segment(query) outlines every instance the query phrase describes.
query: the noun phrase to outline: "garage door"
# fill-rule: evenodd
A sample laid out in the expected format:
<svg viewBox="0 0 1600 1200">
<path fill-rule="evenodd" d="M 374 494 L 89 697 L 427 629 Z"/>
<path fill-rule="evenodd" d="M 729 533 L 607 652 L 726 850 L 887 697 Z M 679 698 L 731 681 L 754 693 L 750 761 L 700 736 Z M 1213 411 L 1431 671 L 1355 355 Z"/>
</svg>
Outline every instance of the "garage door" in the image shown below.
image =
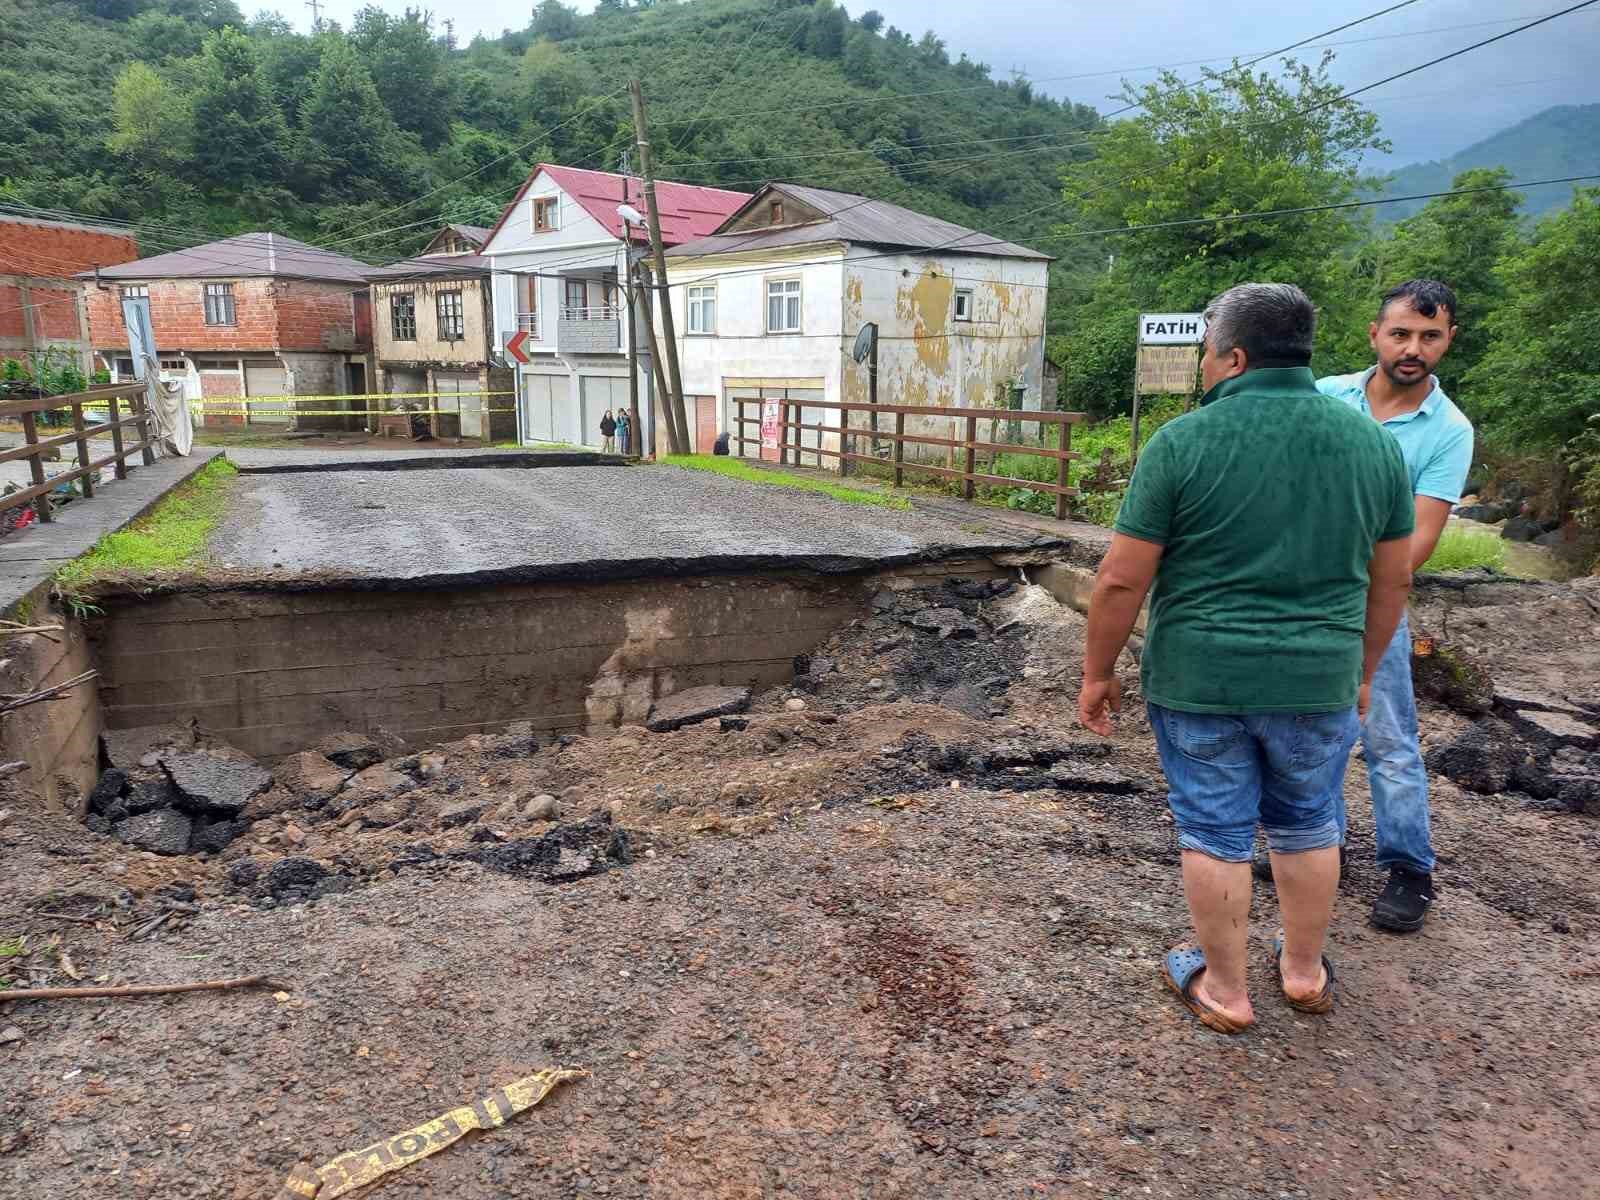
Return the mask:
<svg viewBox="0 0 1600 1200">
<path fill-rule="evenodd" d="M 274 361 L 270 363 L 256 363 L 246 362 L 244 369 L 246 394 L 251 397 L 282 397 L 288 392 L 286 371 L 281 364 Z M 249 406 L 251 423 L 288 423 L 291 417 L 292 405 L 290 401 L 273 399 L 258 403 L 253 400 Z"/>
<path fill-rule="evenodd" d="M 615 415 L 617 410 L 628 406 L 628 380 L 624 377 L 580 376 L 581 411 L 578 415 L 581 426 L 577 437 L 573 439 L 576 444 L 596 448 L 602 445 L 603 437 L 598 427 L 604 413 L 609 410 Z"/>
<path fill-rule="evenodd" d="M 523 378 L 524 392 L 525 436 L 528 441 L 550 443 L 570 440 L 563 431 L 567 423 L 575 424 L 575 415 L 570 414 L 570 377 L 565 374 L 525 374 Z"/>
</svg>

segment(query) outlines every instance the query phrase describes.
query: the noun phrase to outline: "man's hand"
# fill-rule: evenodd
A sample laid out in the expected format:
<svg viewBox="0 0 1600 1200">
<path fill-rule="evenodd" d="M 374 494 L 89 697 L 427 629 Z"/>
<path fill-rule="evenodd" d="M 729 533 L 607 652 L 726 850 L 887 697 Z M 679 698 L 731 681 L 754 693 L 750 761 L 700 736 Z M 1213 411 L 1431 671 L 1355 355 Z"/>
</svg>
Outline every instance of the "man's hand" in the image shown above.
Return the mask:
<svg viewBox="0 0 1600 1200">
<path fill-rule="evenodd" d="M 1364 723 L 1367 718 L 1371 704 L 1371 691 L 1372 685 L 1371 681 L 1362 681 L 1358 696 L 1358 718 Z"/>
<path fill-rule="evenodd" d="M 1078 717 L 1081 724 L 1093 732 L 1102 736 L 1109 736 L 1113 733 L 1112 715 L 1120 713 L 1120 682 L 1114 674 L 1107 678 L 1098 680 L 1085 677 L 1081 688 L 1078 709 Z"/>
</svg>

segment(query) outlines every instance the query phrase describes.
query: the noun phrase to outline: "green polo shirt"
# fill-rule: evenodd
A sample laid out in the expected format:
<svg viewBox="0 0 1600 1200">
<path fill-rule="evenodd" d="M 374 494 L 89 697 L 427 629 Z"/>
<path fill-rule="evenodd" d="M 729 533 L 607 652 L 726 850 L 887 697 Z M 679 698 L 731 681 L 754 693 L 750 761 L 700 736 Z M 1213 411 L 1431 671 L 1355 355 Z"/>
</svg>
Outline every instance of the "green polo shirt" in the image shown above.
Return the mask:
<svg viewBox="0 0 1600 1200">
<path fill-rule="evenodd" d="M 1116 532 L 1165 547 L 1152 594 L 1142 673 L 1144 698 L 1165 707 L 1194 713 L 1330 712 L 1355 704 L 1360 684 L 1369 562 L 1376 542 L 1410 536 L 1414 526 L 1414 504 L 1409 475 L 1394 437 L 1353 407 L 1319 393 L 1309 368 L 1255 369 L 1213 387 L 1197 409 L 1163 426 L 1142 453 L 1116 523 Z"/>
</svg>

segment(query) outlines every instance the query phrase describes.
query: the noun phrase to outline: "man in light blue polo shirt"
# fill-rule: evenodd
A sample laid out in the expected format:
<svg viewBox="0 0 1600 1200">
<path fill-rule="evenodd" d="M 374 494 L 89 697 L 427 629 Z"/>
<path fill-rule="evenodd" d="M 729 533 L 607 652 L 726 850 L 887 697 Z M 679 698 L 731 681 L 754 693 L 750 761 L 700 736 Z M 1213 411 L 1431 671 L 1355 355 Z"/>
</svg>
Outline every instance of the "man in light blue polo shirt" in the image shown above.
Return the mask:
<svg viewBox="0 0 1600 1200">
<path fill-rule="evenodd" d="M 1453 506 L 1458 502 L 1473 458 L 1474 434 L 1470 421 L 1444 393 L 1432 373 L 1456 335 L 1457 298 L 1447 284 L 1419 278 L 1397 286 L 1386 294 L 1368 334 L 1379 361 L 1365 372 L 1319 379 L 1317 389 L 1357 408 L 1379 422 L 1399 443 L 1415 497 L 1415 528 L 1410 545 L 1411 570 L 1418 571 L 1433 553 Z M 1371 914 L 1373 925 L 1398 933 L 1420 929 L 1434 895 L 1431 873 L 1435 860 L 1430 834 L 1427 773 L 1421 756 L 1411 672 L 1411 636 L 1404 616 L 1373 680 L 1371 707 L 1363 726 L 1363 742 L 1371 790 L 1379 867 L 1389 867 L 1390 877 Z M 1339 823 L 1343 834 L 1346 822 L 1341 796 Z"/>
</svg>

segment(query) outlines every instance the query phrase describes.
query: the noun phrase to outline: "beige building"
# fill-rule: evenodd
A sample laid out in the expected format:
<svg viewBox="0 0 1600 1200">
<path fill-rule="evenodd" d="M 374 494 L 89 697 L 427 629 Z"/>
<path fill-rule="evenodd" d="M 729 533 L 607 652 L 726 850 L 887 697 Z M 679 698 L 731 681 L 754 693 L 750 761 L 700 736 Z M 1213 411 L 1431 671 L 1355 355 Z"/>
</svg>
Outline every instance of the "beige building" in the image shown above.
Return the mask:
<svg viewBox="0 0 1600 1200">
<path fill-rule="evenodd" d="M 500 365 L 493 341 L 491 274 L 488 260 L 471 253 L 426 254 L 367 274 L 372 290 L 376 392 L 382 395 L 376 429 L 385 436 L 409 437 L 476 438 L 488 443 L 516 439 L 514 380 L 510 369 Z"/>
</svg>

